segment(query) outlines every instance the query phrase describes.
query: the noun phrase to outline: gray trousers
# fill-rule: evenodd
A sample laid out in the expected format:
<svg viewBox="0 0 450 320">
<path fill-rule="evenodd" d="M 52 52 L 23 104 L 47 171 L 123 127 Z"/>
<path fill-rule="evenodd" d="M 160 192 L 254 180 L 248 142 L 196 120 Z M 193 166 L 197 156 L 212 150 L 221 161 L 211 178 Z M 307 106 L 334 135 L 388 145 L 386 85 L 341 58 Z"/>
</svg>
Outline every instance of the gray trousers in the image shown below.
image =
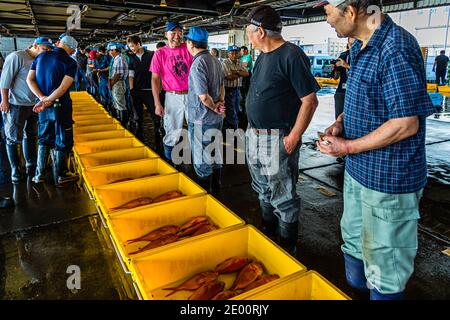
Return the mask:
<svg viewBox="0 0 450 320">
<path fill-rule="evenodd" d="M 37 129 L 38 118 L 38 114 L 32 111 L 33 106 L 19 106 L 10 104 L 10 109 L 8 113 L 3 112 L 2 114 L 4 123 L 4 130 L 6 138 L 6 142 L 10 145 L 21 144 L 23 139 L 36 139 L 38 134 Z"/>
</svg>

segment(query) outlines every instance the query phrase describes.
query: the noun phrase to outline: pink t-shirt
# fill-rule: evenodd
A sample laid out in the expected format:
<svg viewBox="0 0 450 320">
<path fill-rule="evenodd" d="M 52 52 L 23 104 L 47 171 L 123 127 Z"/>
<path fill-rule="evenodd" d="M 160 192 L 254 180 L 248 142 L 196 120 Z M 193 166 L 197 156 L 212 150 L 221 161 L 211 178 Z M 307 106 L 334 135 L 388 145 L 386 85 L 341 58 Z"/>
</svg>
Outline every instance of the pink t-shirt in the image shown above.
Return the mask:
<svg viewBox="0 0 450 320">
<path fill-rule="evenodd" d="M 165 91 L 188 91 L 188 79 L 190 68 L 192 64 L 193 58 L 184 43 L 176 48 L 170 48 L 168 45 L 157 50 L 152 59 L 150 67 L 150 71 L 159 75 L 162 80 L 162 86 Z"/>
</svg>

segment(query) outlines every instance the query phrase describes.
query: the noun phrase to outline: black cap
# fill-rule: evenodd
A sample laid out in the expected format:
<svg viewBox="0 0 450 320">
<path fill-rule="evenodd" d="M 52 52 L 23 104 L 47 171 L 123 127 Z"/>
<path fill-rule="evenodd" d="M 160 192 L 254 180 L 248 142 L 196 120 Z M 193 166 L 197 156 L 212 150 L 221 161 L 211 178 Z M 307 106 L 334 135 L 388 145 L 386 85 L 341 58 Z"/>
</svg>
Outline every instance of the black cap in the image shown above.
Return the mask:
<svg viewBox="0 0 450 320">
<path fill-rule="evenodd" d="M 261 5 L 251 10 L 247 17 L 247 23 L 272 31 L 281 32 L 282 28 L 282 23 L 281 18 L 277 11 L 268 5 Z"/>
</svg>

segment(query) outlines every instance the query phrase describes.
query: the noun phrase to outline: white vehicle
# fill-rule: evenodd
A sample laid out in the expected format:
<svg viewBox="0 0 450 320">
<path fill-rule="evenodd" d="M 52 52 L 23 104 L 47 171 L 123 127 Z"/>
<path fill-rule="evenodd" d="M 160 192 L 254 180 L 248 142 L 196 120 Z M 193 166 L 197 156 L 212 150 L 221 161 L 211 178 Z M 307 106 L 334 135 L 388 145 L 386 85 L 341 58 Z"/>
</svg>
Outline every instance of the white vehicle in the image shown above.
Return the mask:
<svg viewBox="0 0 450 320">
<path fill-rule="evenodd" d="M 333 60 L 333 57 L 323 54 L 309 54 L 307 55 L 310 61 L 311 69 L 312 74 L 316 77 L 329 77 L 331 72 L 331 60 Z"/>
</svg>

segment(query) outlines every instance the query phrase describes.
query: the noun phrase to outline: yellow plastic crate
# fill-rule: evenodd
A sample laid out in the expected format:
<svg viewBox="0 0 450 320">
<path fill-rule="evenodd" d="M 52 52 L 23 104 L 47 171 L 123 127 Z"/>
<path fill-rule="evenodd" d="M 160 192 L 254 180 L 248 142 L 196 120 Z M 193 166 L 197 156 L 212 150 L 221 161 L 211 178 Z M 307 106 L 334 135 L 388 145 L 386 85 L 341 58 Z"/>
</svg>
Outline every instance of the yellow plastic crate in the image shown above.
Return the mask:
<svg viewBox="0 0 450 320">
<path fill-rule="evenodd" d="M 73 111 L 73 116 L 94 115 L 103 114 L 107 114 L 107 112 L 103 109 L 96 107 L 98 106 L 92 106 L 94 107 L 90 107 L 76 110 Z"/>
<path fill-rule="evenodd" d="M 74 142 L 76 143 L 81 142 L 94 141 L 110 139 L 123 138 L 130 137 L 134 137 L 131 133 L 124 129 L 118 129 L 120 130 L 103 131 L 99 132 L 95 132 L 82 134 L 74 135 Z"/>
<path fill-rule="evenodd" d="M 123 128 L 120 124 L 103 124 L 101 125 L 84 126 L 80 127 L 74 127 L 74 135 L 84 134 L 89 133 L 107 131 L 124 129 Z"/>
<path fill-rule="evenodd" d="M 111 117 L 106 113 L 102 113 L 102 114 L 83 115 L 73 115 L 73 119 L 76 123 L 76 121 L 91 120 L 98 120 L 107 119 Z"/>
<path fill-rule="evenodd" d="M 136 147 L 140 147 L 144 146 L 140 141 L 135 138 L 131 137 L 121 138 L 103 140 L 82 142 L 77 143 L 73 146 L 78 156 L 88 153 L 93 153 L 97 152 L 106 151 Z"/>
<path fill-rule="evenodd" d="M 131 161 L 141 160 L 146 159 L 158 158 L 158 155 L 150 149 L 146 147 L 137 147 L 133 148 L 129 148 L 109 151 L 91 153 L 79 155 L 79 161 L 81 166 L 85 169 L 95 167 L 115 164 L 122 163 L 127 163 Z"/>
<path fill-rule="evenodd" d="M 178 173 L 169 175 L 152 177 L 123 182 L 96 187 L 94 192 L 97 204 L 102 212 L 106 217 L 112 213 L 122 212 L 134 210 L 138 210 L 164 203 L 168 203 L 188 197 L 206 194 L 206 191 L 204 190 L 185 175 L 181 173 Z M 170 191 L 180 191 L 185 197 L 175 199 L 145 206 L 138 207 L 133 209 L 126 209 L 115 210 L 113 209 L 135 199 L 145 197 L 154 198 Z"/>
<path fill-rule="evenodd" d="M 87 187 L 91 191 L 98 186 L 114 183 L 116 181 L 124 179 L 130 179 L 132 180 L 141 178 L 152 174 L 163 175 L 177 173 L 177 171 L 163 160 L 156 158 L 151 159 L 147 159 L 125 162 L 86 168 L 83 172 L 83 176 Z M 153 155 L 151 151 L 145 148 L 147 152 L 146 156 Z M 102 159 L 109 161 L 108 155 L 103 155 Z M 90 154 L 95 157 L 96 154 Z M 83 156 L 89 156 L 89 154 Z"/>
<path fill-rule="evenodd" d="M 185 300 L 191 295 L 193 291 L 180 291 L 166 298 L 165 296 L 171 291 L 161 290 L 168 287 L 175 287 L 195 274 L 214 269 L 216 265 L 233 256 L 249 256 L 263 263 L 267 274 L 278 274 L 280 278 L 258 288 L 263 288 L 279 282 L 289 275 L 299 272 L 306 272 L 306 267 L 292 257 L 254 227 L 249 225 L 222 233 L 200 238 L 181 245 L 166 248 L 156 251 L 149 255 L 132 260 L 131 265 L 132 275 L 143 298 L 156 300 L 167 299 Z M 225 290 L 230 287 L 235 278 L 235 274 L 220 275 L 219 280 L 226 283 Z"/>
<path fill-rule="evenodd" d="M 125 241 L 136 238 L 145 234 L 150 231 L 166 225 L 181 225 L 193 217 L 198 216 L 208 216 L 212 222 L 221 228 L 195 237 L 187 238 L 165 246 L 165 248 L 170 246 L 179 245 L 198 238 L 223 232 L 229 228 L 243 226 L 245 222 L 209 194 L 204 196 L 190 198 L 135 211 L 130 213 L 126 213 L 111 215 L 108 221 L 109 228 L 116 246 L 118 249 L 120 257 L 126 264 L 130 264 L 131 258 L 135 259 L 140 257 L 149 255 L 153 250 L 149 250 L 140 254 L 132 255 L 128 254 L 138 249 L 138 245 L 146 244 L 141 242 L 128 245 L 123 244 Z M 162 247 L 154 249 L 158 250 Z"/>
<path fill-rule="evenodd" d="M 117 124 L 121 126 L 123 128 L 117 120 L 113 118 L 107 118 L 103 119 L 85 120 L 79 120 L 75 121 L 73 127 L 75 128 L 87 126 L 91 126 L 109 124 Z"/>
<path fill-rule="evenodd" d="M 307 271 L 309 272 L 297 274 L 287 277 L 278 283 L 269 283 L 267 288 L 260 287 L 234 298 L 231 300 L 259 300 L 351 300 L 348 296 L 340 290 L 316 271 Z"/>
</svg>

